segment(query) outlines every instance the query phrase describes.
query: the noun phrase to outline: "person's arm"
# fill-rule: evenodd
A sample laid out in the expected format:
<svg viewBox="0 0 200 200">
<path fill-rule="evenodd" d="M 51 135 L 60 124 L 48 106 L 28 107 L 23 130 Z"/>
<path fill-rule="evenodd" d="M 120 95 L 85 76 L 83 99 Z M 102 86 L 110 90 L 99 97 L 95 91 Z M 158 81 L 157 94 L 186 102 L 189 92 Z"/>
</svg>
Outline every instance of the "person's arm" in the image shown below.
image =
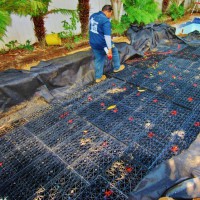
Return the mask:
<svg viewBox="0 0 200 200">
<path fill-rule="evenodd" d="M 108 20 L 104 25 L 103 27 L 104 31 L 103 29 L 104 33 L 104 36 L 108 50 L 108 54 L 111 55 L 112 55 L 112 50 L 111 35 L 111 24 Z"/>
</svg>

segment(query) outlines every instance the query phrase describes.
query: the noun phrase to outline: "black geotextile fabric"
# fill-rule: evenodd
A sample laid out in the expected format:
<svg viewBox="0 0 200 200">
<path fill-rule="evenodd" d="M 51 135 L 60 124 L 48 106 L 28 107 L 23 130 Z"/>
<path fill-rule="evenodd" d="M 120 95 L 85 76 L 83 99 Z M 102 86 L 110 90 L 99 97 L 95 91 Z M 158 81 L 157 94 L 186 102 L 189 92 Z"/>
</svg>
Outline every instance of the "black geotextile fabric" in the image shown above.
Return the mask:
<svg viewBox="0 0 200 200">
<path fill-rule="evenodd" d="M 191 145 L 188 150 L 182 153 L 178 156 L 176 156 L 161 164 L 152 170 L 137 186 L 134 190 L 129 199 L 132 200 L 155 200 L 162 196 L 170 197 L 176 199 L 191 199 L 195 198 L 200 197 L 200 134 L 195 141 Z"/>
<path fill-rule="evenodd" d="M 175 28 L 163 23 L 164 24 L 155 24 L 154 23 L 141 27 L 136 25 L 132 25 L 128 30 L 127 32 L 127 36 L 131 42 L 131 45 L 133 45 L 134 49 L 138 51 L 139 52 L 144 52 L 150 49 L 152 49 L 156 47 L 157 45 L 163 41 L 170 41 L 176 38 L 177 39 L 178 39 L 176 35 L 175 34 L 176 29 Z"/>
</svg>

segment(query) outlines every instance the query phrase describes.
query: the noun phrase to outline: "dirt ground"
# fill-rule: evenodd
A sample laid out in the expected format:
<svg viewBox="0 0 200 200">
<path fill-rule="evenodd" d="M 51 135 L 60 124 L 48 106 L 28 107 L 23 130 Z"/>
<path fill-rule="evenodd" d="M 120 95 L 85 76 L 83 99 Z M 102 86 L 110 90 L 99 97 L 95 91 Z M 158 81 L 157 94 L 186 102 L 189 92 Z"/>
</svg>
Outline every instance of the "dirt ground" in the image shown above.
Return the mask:
<svg viewBox="0 0 200 200">
<path fill-rule="evenodd" d="M 89 48 L 89 45 L 88 40 L 85 39 L 78 43 L 74 43 L 74 48 L 69 50 L 64 46 L 65 42 L 66 41 L 62 42 L 63 46 L 48 46 L 44 48 L 41 47 L 37 44 L 34 45 L 34 51 L 31 52 L 26 50 L 13 50 L 3 54 L 0 54 L 0 71 L 4 71 L 8 69 L 18 69 L 29 70 L 33 66 L 37 66 L 41 60 L 42 61 L 48 60 L 67 55 L 67 54 L 77 52 L 75 51 L 85 50 Z M 170 25 L 172 25 L 179 24 L 186 21 L 190 20 L 196 16 L 200 16 L 200 14 L 195 13 L 196 14 L 192 15 L 188 14 L 176 21 L 173 21 L 169 20 L 165 22 L 169 24 Z M 122 39 L 115 39 L 116 41 L 120 41 Z"/>
</svg>

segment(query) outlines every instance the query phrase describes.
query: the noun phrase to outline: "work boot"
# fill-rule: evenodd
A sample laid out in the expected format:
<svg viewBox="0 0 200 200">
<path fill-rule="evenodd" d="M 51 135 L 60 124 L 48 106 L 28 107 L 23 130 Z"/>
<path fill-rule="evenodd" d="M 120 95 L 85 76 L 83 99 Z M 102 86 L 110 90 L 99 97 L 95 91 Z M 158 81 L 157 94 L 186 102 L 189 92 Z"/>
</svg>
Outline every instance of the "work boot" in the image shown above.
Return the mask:
<svg viewBox="0 0 200 200">
<path fill-rule="evenodd" d="M 112 71 L 116 73 L 121 71 L 125 69 L 125 66 L 123 65 L 121 65 L 119 69 L 115 70 Z"/>
<path fill-rule="evenodd" d="M 102 77 L 98 79 L 94 80 L 97 82 L 95 83 L 98 83 L 105 80 L 106 78 L 105 74 L 104 76 L 103 74 Z"/>
</svg>

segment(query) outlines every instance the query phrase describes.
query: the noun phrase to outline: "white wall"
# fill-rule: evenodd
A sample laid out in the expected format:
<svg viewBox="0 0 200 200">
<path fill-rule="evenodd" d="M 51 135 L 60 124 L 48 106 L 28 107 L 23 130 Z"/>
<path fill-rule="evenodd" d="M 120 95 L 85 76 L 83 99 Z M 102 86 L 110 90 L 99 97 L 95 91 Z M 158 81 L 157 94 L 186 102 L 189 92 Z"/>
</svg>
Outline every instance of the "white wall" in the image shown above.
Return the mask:
<svg viewBox="0 0 200 200">
<path fill-rule="evenodd" d="M 37 39 L 34 34 L 34 28 L 33 23 L 30 19 L 30 17 L 20 17 L 16 15 L 12 15 L 12 25 L 9 27 L 7 29 L 6 37 L 3 38 L 4 42 L 0 42 L 0 49 L 4 48 L 5 46 L 9 41 L 16 40 L 20 43 L 23 44 L 28 40 L 29 40 L 33 43 L 37 42 Z M 70 22 L 70 17 L 65 15 L 59 14 L 49 14 L 45 19 L 45 26 L 48 34 L 53 32 L 57 33 L 63 31 L 64 31 L 61 21 L 65 20 Z M 77 8 L 78 0 L 53 0 L 49 7 L 49 10 L 57 8 L 61 8 L 70 9 L 76 10 Z M 110 0 L 90 0 L 90 14 L 91 14 L 98 11 L 106 4 L 110 4 Z M 75 31 L 75 35 L 81 32 L 80 25 L 80 23 L 77 24 L 77 30 Z"/>
</svg>

